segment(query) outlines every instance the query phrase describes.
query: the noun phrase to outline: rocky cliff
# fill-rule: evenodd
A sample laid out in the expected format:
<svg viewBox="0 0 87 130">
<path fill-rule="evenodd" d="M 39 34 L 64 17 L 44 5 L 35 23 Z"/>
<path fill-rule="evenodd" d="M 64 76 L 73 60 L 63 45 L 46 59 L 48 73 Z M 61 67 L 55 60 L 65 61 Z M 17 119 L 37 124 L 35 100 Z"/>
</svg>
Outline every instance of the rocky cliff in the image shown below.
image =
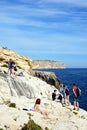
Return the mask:
<svg viewBox="0 0 87 130">
<path fill-rule="evenodd" d="M 61 68 L 65 68 L 65 64 L 62 62 L 50 60 L 34 60 L 32 61 L 33 65 L 33 69 L 48 69 Z"/>
<path fill-rule="evenodd" d="M 24 69 L 22 70 L 26 70 L 29 71 L 32 67 L 32 60 L 30 58 L 23 56 L 22 56 L 11 50 L 7 48 L 3 48 L 5 47 L 1 48 L 0 49 L 0 66 L 4 66 L 2 65 L 6 66 L 9 60 L 10 59 L 11 59 L 15 62 L 18 67 Z"/>
<path fill-rule="evenodd" d="M 49 84 L 55 86 L 58 90 L 60 88 L 62 83 L 61 82 L 56 76 L 55 73 L 51 72 L 49 72 L 37 71 L 33 70 L 32 73 L 32 75 L 41 79 Z"/>
<path fill-rule="evenodd" d="M 3 130 L 22 130 L 23 125 L 29 121 L 29 115 L 31 115 L 31 118 L 38 124 L 42 127 L 42 130 L 87 130 L 87 112 L 81 109 L 78 111 L 73 110 L 73 106 L 72 105 L 64 107 L 63 108 L 60 102 L 58 102 L 52 101 L 52 92 L 54 91 L 56 83 L 58 84 L 56 85 L 60 85 L 60 81 L 58 81 L 53 73 L 51 74 L 39 72 L 39 73 L 35 71 L 32 75 L 23 69 L 23 75 L 21 76 L 10 75 L 7 73 L 8 68 L 7 68 L 2 65 L 6 64 L 4 65 L 6 66 L 8 59 L 11 58 L 14 60 L 22 67 L 25 66 L 28 69 L 26 70 L 30 69 L 31 66 L 29 66 L 30 63 L 32 63 L 30 59 L 27 59 L 29 62 L 29 64 L 28 63 L 25 59 L 24 57 L 20 56 L 14 52 L 11 51 L 6 48 L 2 48 L 4 49 L 0 49 L 0 96 L 0 129 Z M 47 110 L 49 114 L 47 119 L 46 117 L 45 117 L 40 113 L 33 111 L 33 107 L 35 102 L 37 98 L 41 98 L 41 102 L 40 109 L 43 110 Z M 24 111 L 23 108 L 27 108 L 27 111 Z M 22 62 L 23 66 L 21 66 L 21 64 Z M 21 62 L 18 62 L 16 61 L 20 61 Z M 51 82 L 50 83 L 50 84 L 47 83 Z M 15 106 L 15 107 L 12 106 L 16 105 Z M 52 78 L 53 76 L 53 80 Z"/>
<path fill-rule="evenodd" d="M 47 97 L 49 91 L 50 89 L 52 93 L 52 91 L 54 87 L 53 87 L 40 79 L 36 77 L 29 75 L 28 74 L 24 72 L 23 76 L 17 76 L 6 74 L 2 72 L 0 72 L 0 95 L 2 100 L 0 100 L 1 101 L 6 100 L 8 100 L 6 99 L 11 100 L 12 97 L 17 98 L 15 97 L 19 98 L 23 96 L 30 99 L 32 98 L 43 97 Z M 38 84 L 39 81 L 39 86 Z"/>
<path fill-rule="evenodd" d="M 54 86 L 48 84 L 40 79 L 36 77 L 34 77 L 26 73 L 24 73 L 24 76 L 16 76 L 2 73 L 1 71 L 0 74 L 0 129 L 5 130 L 22 130 L 23 125 L 29 121 L 29 115 L 31 115 L 31 119 L 32 119 L 38 124 L 42 127 L 42 130 L 86 130 L 87 128 L 87 112 L 81 109 L 78 111 L 73 110 L 73 106 L 72 105 L 64 107 L 63 108 L 60 102 L 58 102 L 52 101 L 51 96 L 52 93 L 55 88 Z M 41 103 L 40 108 L 41 110 L 45 110 L 49 112 L 48 118 L 44 117 L 44 116 L 37 112 L 33 111 L 33 107 L 36 100 L 36 98 L 41 98 Z M 24 111 L 23 108 L 27 109 L 27 111 Z M 15 107 L 10 107 L 14 105 L 15 103 Z"/>
</svg>

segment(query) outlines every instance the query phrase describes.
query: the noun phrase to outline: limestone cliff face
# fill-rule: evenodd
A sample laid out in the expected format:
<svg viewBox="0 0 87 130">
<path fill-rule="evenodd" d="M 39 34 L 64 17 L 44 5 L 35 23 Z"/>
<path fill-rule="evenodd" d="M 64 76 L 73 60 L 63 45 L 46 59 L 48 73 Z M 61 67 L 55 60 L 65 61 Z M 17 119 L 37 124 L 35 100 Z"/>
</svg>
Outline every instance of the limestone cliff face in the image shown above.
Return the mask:
<svg viewBox="0 0 87 130">
<path fill-rule="evenodd" d="M 11 59 L 14 61 L 15 61 L 16 65 L 23 69 L 24 70 L 30 70 L 32 67 L 32 60 L 26 57 L 22 56 L 11 50 L 6 48 L 0 48 L 0 66 L 4 65 L 2 64 L 7 64 L 8 60 Z"/>
<path fill-rule="evenodd" d="M 47 69 L 60 68 L 65 68 L 65 64 L 62 62 L 55 61 L 51 60 L 33 60 L 33 69 Z"/>
<path fill-rule="evenodd" d="M 28 99 L 40 97 L 47 97 L 49 90 L 52 93 L 55 87 L 50 85 L 38 78 L 27 74 L 25 73 L 24 72 L 24 76 L 17 76 L 6 74 L 2 72 L 0 72 L 0 99 L 1 97 L 0 102 L 4 100 L 2 99 L 7 100 L 7 99 L 11 100 L 12 97 L 17 98 L 19 98 L 23 96 L 24 97 L 28 98 Z"/>
</svg>

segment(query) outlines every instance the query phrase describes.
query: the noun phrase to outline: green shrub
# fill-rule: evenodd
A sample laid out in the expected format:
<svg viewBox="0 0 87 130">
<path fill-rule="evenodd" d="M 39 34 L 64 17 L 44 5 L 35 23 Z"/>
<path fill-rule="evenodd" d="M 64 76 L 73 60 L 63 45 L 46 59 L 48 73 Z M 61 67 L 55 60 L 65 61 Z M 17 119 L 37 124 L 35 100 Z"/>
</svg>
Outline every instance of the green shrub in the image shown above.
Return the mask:
<svg viewBox="0 0 87 130">
<path fill-rule="evenodd" d="M 1 127 L 0 130 L 3 130 Z"/>
<path fill-rule="evenodd" d="M 6 67 L 7 69 L 8 65 L 6 64 L 4 64 L 0 67 Z"/>
<path fill-rule="evenodd" d="M 14 103 L 10 103 L 9 106 L 10 107 L 16 108 L 16 104 Z"/>
<path fill-rule="evenodd" d="M 49 130 L 46 126 L 45 129 L 45 130 Z"/>
<path fill-rule="evenodd" d="M 30 119 L 27 124 L 24 124 L 24 127 L 20 130 L 43 130 L 41 127 L 32 120 Z"/>
<path fill-rule="evenodd" d="M 3 102 L 10 107 L 16 108 L 16 104 L 12 102 L 9 100 Z"/>
<path fill-rule="evenodd" d="M 76 116 L 78 113 L 73 111 L 73 112 Z"/>
<path fill-rule="evenodd" d="M 14 118 L 14 121 L 17 121 L 17 118 Z"/>
</svg>

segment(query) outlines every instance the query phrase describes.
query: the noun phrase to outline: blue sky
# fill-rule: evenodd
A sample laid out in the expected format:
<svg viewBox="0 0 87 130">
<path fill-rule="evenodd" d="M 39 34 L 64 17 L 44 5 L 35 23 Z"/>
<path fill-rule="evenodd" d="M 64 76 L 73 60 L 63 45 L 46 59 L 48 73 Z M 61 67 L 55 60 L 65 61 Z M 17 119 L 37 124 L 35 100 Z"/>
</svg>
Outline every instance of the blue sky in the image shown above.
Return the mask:
<svg viewBox="0 0 87 130">
<path fill-rule="evenodd" d="M 51 60 L 60 61 L 65 63 L 67 68 L 70 67 L 87 67 L 87 0 L 72 0 L 74 1 L 66 0 L 0 0 L 0 47 L 8 47 L 8 48 L 13 50 L 22 55 L 27 56 L 33 60 L 41 59 L 44 60 Z"/>
</svg>

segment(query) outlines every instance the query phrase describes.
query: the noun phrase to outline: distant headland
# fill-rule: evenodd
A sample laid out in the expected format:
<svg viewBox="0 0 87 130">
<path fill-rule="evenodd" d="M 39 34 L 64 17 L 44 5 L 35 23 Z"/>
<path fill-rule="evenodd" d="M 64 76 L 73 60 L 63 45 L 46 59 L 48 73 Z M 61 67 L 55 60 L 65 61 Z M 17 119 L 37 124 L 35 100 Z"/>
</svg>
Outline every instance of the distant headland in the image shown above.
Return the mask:
<svg viewBox="0 0 87 130">
<path fill-rule="evenodd" d="M 51 60 L 34 60 L 32 61 L 33 67 L 33 69 L 51 69 L 62 68 L 66 68 L 64 63 L 62 62 Z"/>
</svg>

